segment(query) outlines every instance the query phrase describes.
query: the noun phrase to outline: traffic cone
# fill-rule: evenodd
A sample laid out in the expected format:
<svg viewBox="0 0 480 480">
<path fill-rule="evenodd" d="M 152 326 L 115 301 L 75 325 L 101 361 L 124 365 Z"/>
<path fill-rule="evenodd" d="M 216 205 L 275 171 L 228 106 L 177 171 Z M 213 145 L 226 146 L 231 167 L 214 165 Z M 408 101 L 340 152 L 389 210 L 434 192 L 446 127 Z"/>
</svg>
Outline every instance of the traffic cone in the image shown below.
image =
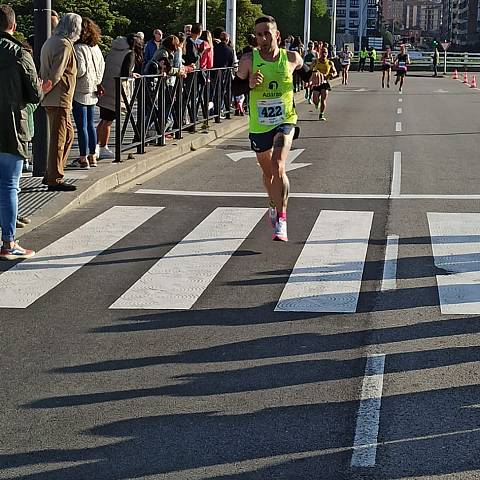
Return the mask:
<svg viewBox="0 0 480 480">
<path fill-rule="evenodd" d="M 464 76 L 463 83 L 467 84 L 469 83 L 468 79 L 468 75 L 466 71 L 464 74 Z"/>
<path fill-rule="evenodd" d="M 458 78 L 458 72 L 456 68 L 453 73 L 452 79 L 457 80 L 458 80 L 459 76 Z"/>
<path fill-rule="evenodd" d="M 477 88 L 476 74 L 475 76 L 474 74 L 471 82 L 470 88 Z"/>
</svg>

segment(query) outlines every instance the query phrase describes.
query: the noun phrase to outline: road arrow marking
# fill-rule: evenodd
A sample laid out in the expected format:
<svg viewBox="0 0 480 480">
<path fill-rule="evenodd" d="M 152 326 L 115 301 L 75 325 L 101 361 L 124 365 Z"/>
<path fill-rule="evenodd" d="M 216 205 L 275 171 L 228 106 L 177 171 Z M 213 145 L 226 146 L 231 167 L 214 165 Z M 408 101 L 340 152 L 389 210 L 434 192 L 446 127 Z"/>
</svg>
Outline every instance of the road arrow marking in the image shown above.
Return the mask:
<svg viewBox="0 0 480 480">
<path fill-rule="evenodd" d="M 361 89 L 352 90 L 355 92 L 366 92 L 370 90 L 363 88 L 359 88 Z"/>
<path fill-rule="evenodd" d="M 448 93 L 448 91 L 441 89 L 437 89 L 439 90 L 434 91 L 434 93 Z"/>
<path fill-rule="evenodd" d="M 311 165 L 311 163 L 293 163 L 306 149 L 297 149 L 289 152 L 286 162 L 286 171 L 292 171 L 301 168 L 306 167 Z M 256 158 L 255 152 L 251 151 L 243 151 L 239 152 L 236 152 L 226 155 L 235 162 L 248 158 Z"/>
</svg>

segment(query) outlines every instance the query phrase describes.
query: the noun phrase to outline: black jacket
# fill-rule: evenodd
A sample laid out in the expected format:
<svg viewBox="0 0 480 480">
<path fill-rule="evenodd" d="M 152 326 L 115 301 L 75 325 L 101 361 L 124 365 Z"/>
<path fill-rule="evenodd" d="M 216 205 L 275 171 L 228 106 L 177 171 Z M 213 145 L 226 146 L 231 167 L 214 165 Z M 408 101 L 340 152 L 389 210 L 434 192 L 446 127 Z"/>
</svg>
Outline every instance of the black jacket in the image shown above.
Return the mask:
<svg viewBox="0 0 480 480">
<path fill-rule="evenodd" d="M 28 117 L 27 104 L 37 104 L 42 100 L 43 94 L 38 82 L 37 72 L 31 54 L 24 48 L 20 42 L 8 33 L 0 32 L 0 119 L 1 124 L 0 133 L 0 152 L 20 156 L 24 158 L 28 157 L 27 143 L 30 139 L 28 124 Z"/>
<path fill-rule="evenodd" d="M 232 67 L 234 63 L 234 53 L 233 49 L 223 42 L 219 42 L 214 44 L 214 68 Z"/>
</svg>

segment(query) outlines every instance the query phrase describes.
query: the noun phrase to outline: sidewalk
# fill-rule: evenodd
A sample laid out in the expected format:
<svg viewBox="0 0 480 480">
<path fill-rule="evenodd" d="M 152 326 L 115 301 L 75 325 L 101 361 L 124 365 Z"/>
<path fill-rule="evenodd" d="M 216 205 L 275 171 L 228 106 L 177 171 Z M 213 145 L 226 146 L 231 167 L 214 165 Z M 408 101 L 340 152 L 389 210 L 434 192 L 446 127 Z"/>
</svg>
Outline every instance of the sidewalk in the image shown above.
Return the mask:
<svg viewBox="0 0 480 480">
<path fill-rule="evenodd" d="M 156 170 L 172 161 L 236 131 L 247 128 L 247 117 L 233 117 L 229 120 L 224 120 L 219 124 L 212 123 L 208 130 L 191 134 L 185 131 L 183 139 L 170 141 L 165 147 L 149 146 L 145 154 L 141 155 L 136 154 L 136 150 L 122 154 L 123 163 L 114 163 L 110 160 L 99 160 L 97 168 L 92 168 L 88 170 L 80 169 L 65 169 L 65 181 L 78 187 L 74 192 L 49 192 L 41 182 L 42 177 L 33 177 L 29 174 L 21 178 L 19 198 L 19 215 L 31 217 L 32 223 L 23 228 L 17 230 L 17 238 L 55 217 L 84 204 L 113 189 L 129 182 L 142 175 Z M 74 154 L 69 159 L 76 158 Z"/>
</svg>

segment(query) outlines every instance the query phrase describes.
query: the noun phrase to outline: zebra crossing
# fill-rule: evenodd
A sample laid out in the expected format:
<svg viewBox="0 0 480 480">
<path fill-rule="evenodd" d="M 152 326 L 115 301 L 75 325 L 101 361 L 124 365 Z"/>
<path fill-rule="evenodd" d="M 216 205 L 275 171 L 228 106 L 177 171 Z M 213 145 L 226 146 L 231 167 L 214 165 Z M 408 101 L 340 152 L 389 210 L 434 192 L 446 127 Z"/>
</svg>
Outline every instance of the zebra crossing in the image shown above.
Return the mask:
<svg viewBox="0 0 480 480">
<path fill-rule="evenodd" d="M 264 221 L 266 208 L 213 207 L 211 213 L 196 225 L 150 268 L 123 292 L 119 292 L 109 309 L 164 310 L 192 310 L 221 271 L 251 235 L 258 223 Z M 343 313 L 356 313 L 359 302 L 374 216 L 374 211 L 321 210 L 308 235 L 274 308 L 276 312 Z M 114 206 L 37 252 L 37 256 L 17 264 L 0 274 L 0 308 L 26 309 L 60 285 L 76 272 L 147 222 L 162 224 L 163 206 Z M 436 280 L 441 313 L 446 315 L 480 314 L 480 213 L 442 213 L 428 212 L 427 216 L 434 264 L 437 270 L 431 274 Z M 379 290 L 393 291 L 396 287 L 397 258 L 402 239 L 395 235 L 388 235 L 385 243 L 384 278 L 379 284 Z"/>
</svg>

